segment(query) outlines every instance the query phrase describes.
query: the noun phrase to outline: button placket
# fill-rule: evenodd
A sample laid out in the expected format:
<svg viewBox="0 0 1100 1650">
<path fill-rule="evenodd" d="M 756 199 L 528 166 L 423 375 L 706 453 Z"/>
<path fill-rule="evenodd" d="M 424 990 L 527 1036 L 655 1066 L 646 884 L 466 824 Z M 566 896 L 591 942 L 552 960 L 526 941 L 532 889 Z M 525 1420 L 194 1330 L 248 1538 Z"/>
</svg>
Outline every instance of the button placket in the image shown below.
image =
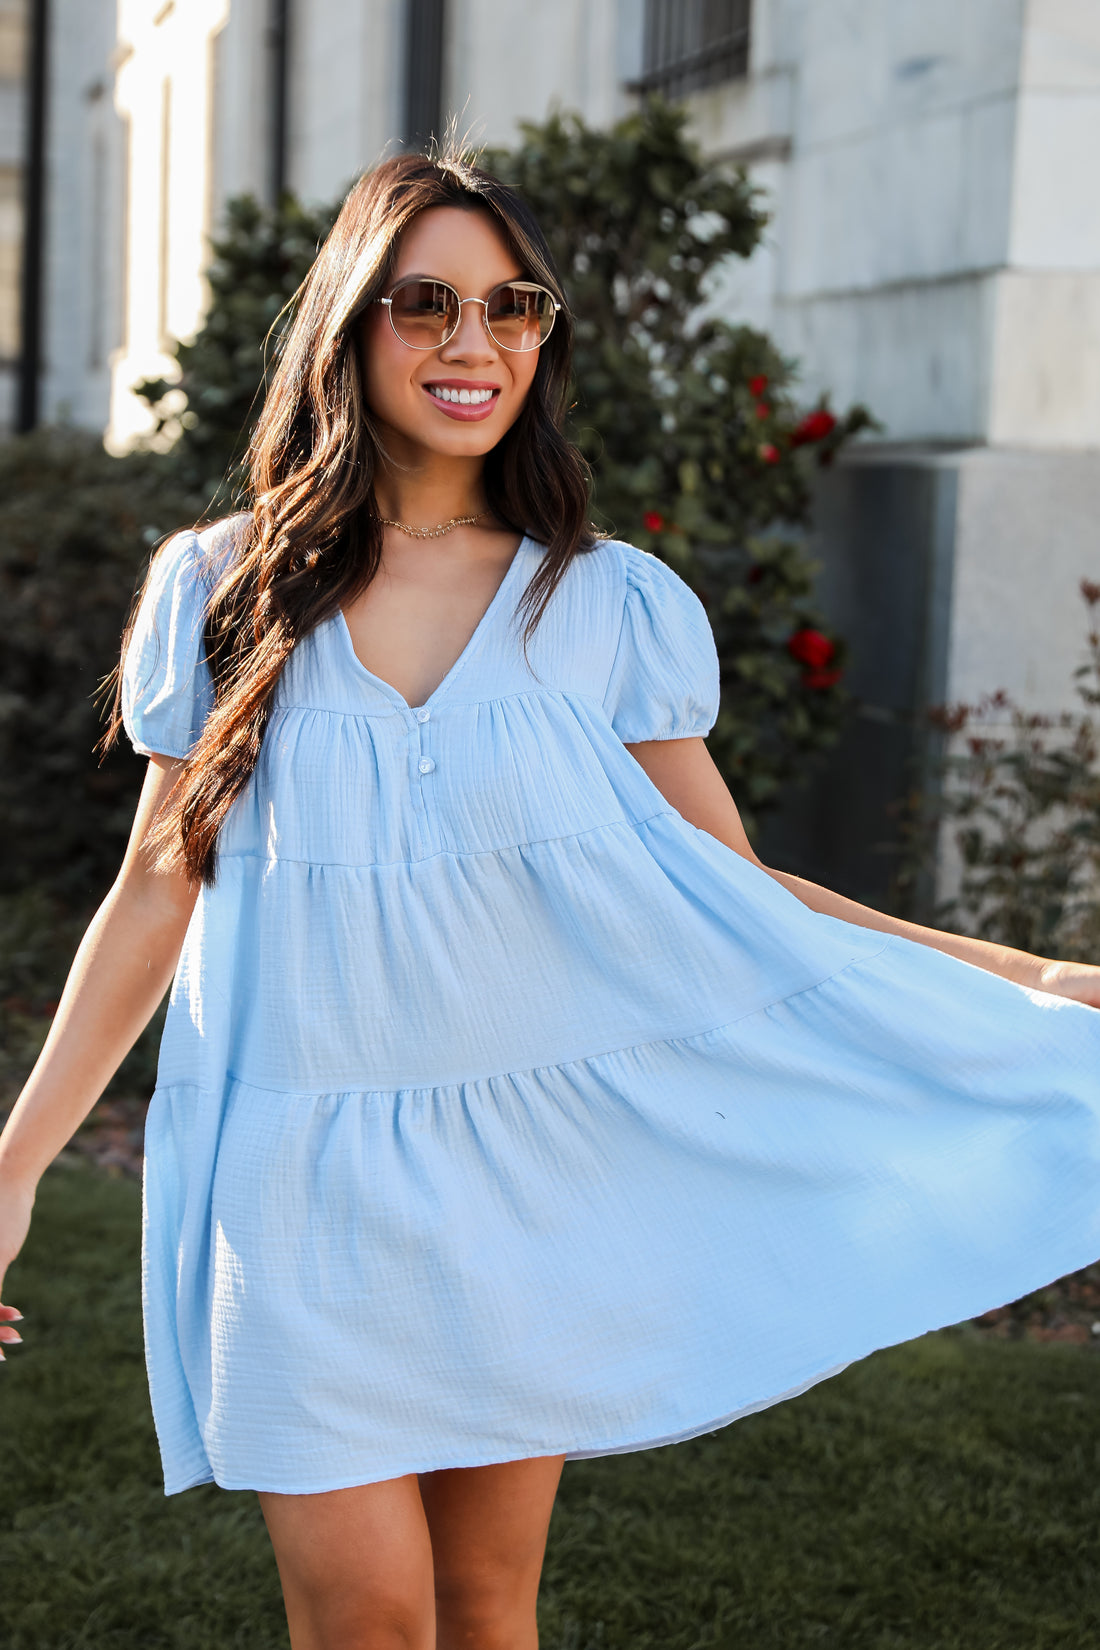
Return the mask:
<svg viewBox="0 0 1100 1650">
<path fill-rule="evenodd" d="M 436 765 L 434 759 L 429 755 L 426 748 L 427 740 L 427 724 L 430 719 L 430 710 L 426 707 L 418 707 L 415 712 L 416 721 L 418 725 L 418 742 L 419 756 L 417 766 L 419 772 L 423 775 L 431 774 Z"/>
<path fill-rule="evenodd" d="M 413 711 L 417 736 L 415 767 L 419 793 L 421 814 L 433 852 L 439 849 L 439 834 L 435 811 L 433 787 L 425 782 L 436 769 L 437 764 L 429 749 L 431 711 L 426 707 L 420 706 Z"/>
</svg>

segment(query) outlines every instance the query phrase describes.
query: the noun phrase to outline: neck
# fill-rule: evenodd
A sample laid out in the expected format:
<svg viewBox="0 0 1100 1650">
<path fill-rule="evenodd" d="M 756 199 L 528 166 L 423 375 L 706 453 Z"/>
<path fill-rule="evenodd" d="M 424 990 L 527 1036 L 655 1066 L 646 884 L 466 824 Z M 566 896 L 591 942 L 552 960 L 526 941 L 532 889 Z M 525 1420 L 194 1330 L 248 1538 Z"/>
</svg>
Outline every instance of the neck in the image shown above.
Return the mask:
<svg viewBox="0 0 1100 1650">
<path fill-rule="evenodd" d="M 473 516 L 486 509 L 483 482 L 483 458 L 458 458 L 428 453 L 399 467 L 391 461 L 381 463 L 375 481 L 375 498 L 378 514 L 416 527 L 432 527 L 456 517 Z"/>
</svg>

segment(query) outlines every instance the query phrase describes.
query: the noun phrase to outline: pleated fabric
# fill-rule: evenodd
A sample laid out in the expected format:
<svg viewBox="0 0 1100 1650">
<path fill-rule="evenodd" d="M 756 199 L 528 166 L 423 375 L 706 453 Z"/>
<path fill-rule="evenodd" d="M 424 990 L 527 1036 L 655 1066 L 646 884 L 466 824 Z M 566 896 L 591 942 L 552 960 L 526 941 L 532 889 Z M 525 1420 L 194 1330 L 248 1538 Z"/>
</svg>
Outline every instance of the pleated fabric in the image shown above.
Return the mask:
<svg viewBox="0 0 1100 1650">
<path fill-rule="evenodd" d="M 283 675 L 257 770 L 223 830 L 217 882 L 199 895 L 174 981 L 145 1141 L 143 1291 L 148 1372 L 168 1494 L 211 1479 L 225 1486 L 306 1494 L 421 1471 L 551 1454 L 583 1457 L 642 1448 L 702 1433 L 796 1393 L 873 1350 L 991 1308 L 1100 1257 L 1100 1013 L 895 937 L 812 912 L 771 877 L 672 810 L 624 745 L 708 733 L 718 711 L 718 664 L 703 606 L 665 563 L 611 540 L 573 562 L 524 655 L 516 604 L 545 550 L 525 539 L 463 655 L 423 706 L 412 707 L 357 659 L 340 613 L 302 640 Z M 186 757 L 213 702 L 201 622 L 219 567 L 212 536 L 181 533 L 158 556 L 124 662 L 124 721 L 136 750 Z"/>
</svg>

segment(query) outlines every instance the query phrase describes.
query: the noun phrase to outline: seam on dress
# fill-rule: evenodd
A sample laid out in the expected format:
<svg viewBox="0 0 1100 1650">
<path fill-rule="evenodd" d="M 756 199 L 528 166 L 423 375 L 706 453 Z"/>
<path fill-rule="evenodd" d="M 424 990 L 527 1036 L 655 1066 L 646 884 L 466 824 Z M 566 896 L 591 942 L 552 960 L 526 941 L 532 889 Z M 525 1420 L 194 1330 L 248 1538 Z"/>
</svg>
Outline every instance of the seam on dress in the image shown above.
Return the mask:
<svg viewBox="0 0 1100 1650">
<path fill-rule="evenodd" d="M 205 648 L 205 622 L 214 587 L 207 576 L 207 551 L 194 528 L 183 528 L 171 536 L 154 554 L 147 566 L 141 601 L 134 620 L 135 631 L 149 588 L 149 581 L 160 558 L 178 538 L 186 540 L 176 575 L 191 573 L 202 594 L 198 615 L 198 638 L 196 662 L 201 661 L 209 668 Z M 146 746 L 137 734 L 138 720 L 144 713 L 139 708 L 143 695 L 153 680 L 159 663 L 162 640 L 153 617 L 153 629 L 156 642 L 156 654 L 140 687 L 125 688 L 121 714 L 124 730 L 135 753 L 140 756 L 162 755 L 184 760 L 190 753 L 195 741 L 184 751 L 172 751 Z M 126 662 L 134 637 L 132 632 L 122 664 L 124 683 L 126 678 Z M 196 627 L 192 618 L 192 633 Z"/>
<path fill-rule="evenodd" d="M 720 1024 L 694 1032 L 654 1038 L 604 1049 L 552 1063 L 545 1062 L 526 1068 L 514 1068 L 446 1082 L 401 1084 L 391 1088 L 359 1088 L 351 1086 L 322 1089 L 281 1088 L 254 1082 L 227 1068 L 225 1075 L 228 1082 L 263 1093 L 286 1095 L 304 1099 L 317 1099 L 347 1095 L 359 1098 L 390 1097 L 396 1094 L 430 1094 L 451 1089 L 464 1089 L 502 1080 L 533 1076 L 543 1072 L 560 1072 L 572 1067 L 587 1066 L 597 1061 L 654 1047 L 693 1044 L 717 1036 L 748 1019 L 821 988 L 849 970 L 873 962 L 890 948 L 897 936 L 893 935 L 871 953 L 852 958 L 825 976 L 796 990 L 782 993 Z M 208 1093 L 217 1093 L 206 1086 L 186 1079 L 177 1084 L 170 1080 L 157 1089 L 196 1088 Z"/>
<path fill-rule="evenodd" d="M 667 817 L 683 818 L 669 806 L 635 821 L 627 819 L 610 820 L 576 831 L 549 837 L 502 844 L 490 848 L 465 850 L 446 849 L 417 860 L 398 859 L 393 861 L 359 863 L 338 861 L 320 861 L 280 856 L 273 858 L 254 852 L 226 852 L 218 857 L 223 860 L 255 860 L 265 865 L 302 865 L 319 870 L 373 871 L 427 864 L 437 859 L 469 859 L 525 849 L 557 842 L 575 841 L 594 832 L 623 827 L 635 831 L 656 819 Z"/>
<path fill-rule="evenodd" d="M 173 759 L 182 760 L 187 758 L 193 746 L 183 750 L 175 750 L 165 749 L 163 745 L 155 747 L 147 747 L 142 742 L 131 739 L 131 745 L 137 755 L 149 757 L 155 755 L 165 756 Z"/>
<path fill-rule="evenodd" d="M 448 708 L 467 708 L 498 704 L 521 698 L 554 698 L 563 700 L 582 699 L 602 709 L 602 702 L 597 695 L 579 689 L 542 687 L 519 689 L 512 692 L 470 699 L 447 699 Z M 303 710 L 345 719 L 368 720 L 385 720 L 392 714 L 401 715 L 400 707 L 388 706 L 386 710 L 377 711 L 366 709 L 349 710 L 310 704 L 297 700 L 274 706 L 272 715 L 280 715 L 293 710 Z"/>
<path fill-rule="evenodd" d="M 626 558 L 618 541 L 610 541 L 616 551 L 617 564 L 623 587 L 623 598 L 620 625 L 612 658 L 600 703 L 609 722 L 612 722 L 612 714 L 607 705 L 607 694 L 615 674 L 623 644 L 626 627 L 627 611 L 632 585 L 627 567 Z"/>
</svg>

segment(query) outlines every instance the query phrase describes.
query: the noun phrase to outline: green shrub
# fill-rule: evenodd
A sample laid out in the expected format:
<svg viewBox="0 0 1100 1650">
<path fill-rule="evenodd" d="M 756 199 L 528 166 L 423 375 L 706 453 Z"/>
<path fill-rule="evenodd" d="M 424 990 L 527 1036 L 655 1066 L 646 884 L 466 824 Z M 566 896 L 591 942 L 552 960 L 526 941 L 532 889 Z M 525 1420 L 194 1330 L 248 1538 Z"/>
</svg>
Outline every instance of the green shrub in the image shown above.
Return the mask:
<svg viewBox="0 0 1100 1650">
<path fill-rule="evenodd" d="M 1003 692 L 990 694 L 978 704 L 944 707 L 932 713 L 935 724 L 953 740 L 939 766 L 940 795 L 928 804 L 910 864 L 910 874 L 933 860 L 937 833 L 951 828 L 963 865 L 958 893 L 940 905 L 937 919 L 950 927 L 1043 956 L 1100 962 L 1100 696 L 1100 585 L 1082 579 L 1080 589 L 1091 616 L 1086 659 L 1073 673 L 1084 710 L 1050 717 L 1024 711 Z"/>
<path fill-rule="evenodd" d="M 90 911 L 84 907 L 73 907 L 41 887 L 0 894 L 0 1115 L 18 1093 L 42 1046 Z M 107 1095 L 149 1095 L 154 1087 L 158 1048 L 166 1006 L 162 1005 L 108 1086 Z"/>
<path fill-rule="evenodd" d="M 101 764 L 94 749 L 103 730 L 95 693 L 117 661 L 121 630 L 153 545 L 165 534 L 193 517 L 196 505 L 165 460 L 149 455 L 110 457 L 96 436 L 71 430 L 46 430 L 0 445 L 0 488 L 5 504 L 0 549 L 0 594 L 5 614 L 6 642 L 0 659 L 0 892 L 38 884 L 69 905 L 86 908 L 103 894 L 121 859 L 144 766 L 123 743 Z"/>
</svg>

